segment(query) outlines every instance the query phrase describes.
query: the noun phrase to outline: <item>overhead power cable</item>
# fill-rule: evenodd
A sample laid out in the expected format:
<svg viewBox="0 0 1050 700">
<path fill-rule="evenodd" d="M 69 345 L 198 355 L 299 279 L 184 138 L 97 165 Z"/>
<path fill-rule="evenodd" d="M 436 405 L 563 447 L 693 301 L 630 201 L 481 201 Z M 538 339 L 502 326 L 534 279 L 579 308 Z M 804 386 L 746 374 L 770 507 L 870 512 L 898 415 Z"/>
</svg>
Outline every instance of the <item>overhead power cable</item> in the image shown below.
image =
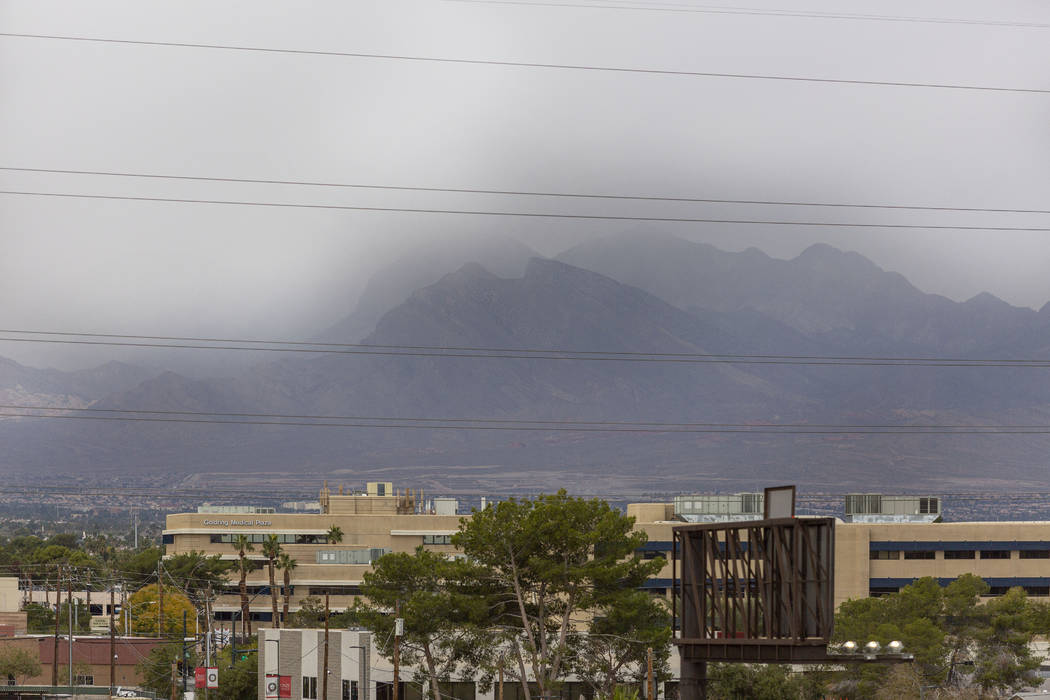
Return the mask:
<svg viewBox="0 0 1050 700">
<path fill-rule="evenodd" d="M 418 214 L 537 218 L 545 219 L 682 223 L 701 223 L 747 225 L 798 226 L 832 228 L 933 230 L 1019 232 L 1050 232 L 1049 226 L 991 226 L 924 224 L 901 224 L 881 223 L 734 219 L 695 217 L 645 216 L 557 213 L 463 209 L 391 207 L 305 203 L 138 196 L 10 190 L 0 190 L 1 195 L 101 200 L 258 207 L 373 212 L 386 212 Z"/>
<path fill-rule="evenodd" d="M 850 428 L 846 429 L 800 428 L 781 429 L 769 428 L 721 428 L 613 427 L 571 426 L 476 425 L 423 424 L 406 422 L 394 423 L 362 422 L 329 422 L 225 418 L 157 417 L 130 416 L 21 413 L 0 413 L 0 418 L 23 418 L 164 423 L 301 427 L 481 431 L 557 432 L 592 433 L 631 433 L 664 434 L 672 433 L 707 434 L 820 435 L 998 435 L 1050 435 L 1050 428 L 1034 430 L 1029 429 L 999 428 L 989 430 L 968 428 L 956 430 L 895 429 L 891 430 Z"/>
<path fill-rule="evenodd" d="M 687 203 L 730 204 L 833 208 L 842 208 L 989 213 L 1049 214 L 1050 209 L 1037 209 L 912 205 L 774 200 L 685 197 L 586 193 L 470 188 L 455 188 L 337 182 L 179 175 L 151 173 L 0 166 L 0 170 L 17 172 L 157 179 L 182 181 L 280 185 L 396 191 L 541 197 L 582 199 L 643 201 Z"/>
<path fill-rule="evenodd" d="M 691 77 L 818 83 L 829 84 L 920 88 L 1039 94 L 1050 94 L 1050 89 L 945 83 L 848 79 L 749 73 L 698 71 L 515 61 L 509 61 L 333 51 L 238 45 L 120 39 L 82 36 L 27 33 L 0 32 L 1 37 L 142 46 L 219 50 L 292 55 L 323 56 L 432 63 L 526 68 Z"/>
<path fill-rule="evenodd" d="M 0 337 L 0 342 L 46 343 L 180 349 L 308 353 L 356 355 L 581 361 L 657 362 L 707 364 L 773 364 L 865 366 L 1006 367 L 1050 368 L 1050 359 L 964 358 L 865 356 L 834 356 L 685 353 L 453 346 L 358 344 L 172 336 L 159 336 L 0 329 L 0 333 L 41 336 L 47 337 Z M 234 343 L 238 345 L 219 345 L 211 343 Z M 105 338 L 109 340 L 89 340 L 85 338 Z"/>
<path fill-rule="evenodd" d="M 1050 28 L 1050 24 L 1017 21 L 887 15 L 824 12 L 800 10 L 714 6 L 701 6 L 670 2 L 646 3 L 641 0 L 626 0 L 618 4 L 610 4 L 613 0 L 602 0 L 592 4 L 546 0 L 444 0 L 448 2 L 454 2 L 496 6 L 505 5 L 531 7 L 558 7 L 678 13 L 757 16 L 765 16 L 789 18 L 808 18 L 859 21 L 869 21 L 989 26 L 1009 28 Z"/>
</svg>

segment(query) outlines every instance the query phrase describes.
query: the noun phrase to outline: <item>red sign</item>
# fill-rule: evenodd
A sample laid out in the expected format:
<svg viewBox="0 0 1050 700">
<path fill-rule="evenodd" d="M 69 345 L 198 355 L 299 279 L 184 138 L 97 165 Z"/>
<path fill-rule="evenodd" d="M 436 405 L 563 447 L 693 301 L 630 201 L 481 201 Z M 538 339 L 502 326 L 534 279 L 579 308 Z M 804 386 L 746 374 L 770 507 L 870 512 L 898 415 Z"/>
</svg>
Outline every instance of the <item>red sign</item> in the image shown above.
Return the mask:
<svg viewBox="0 0 1050 700">
<path fill-rule="evenodd" d="M 279 678 L 279 698 L 292 698 L 292 678 L 288 675 L 281 675 Z"/>
<path fill-rule="evenodd" d="M 207 677 L 207 667 L 196 667 L 194 675 L 195 684 L 195 688 L 200 689 L 206 687 Z"/>
</svg>

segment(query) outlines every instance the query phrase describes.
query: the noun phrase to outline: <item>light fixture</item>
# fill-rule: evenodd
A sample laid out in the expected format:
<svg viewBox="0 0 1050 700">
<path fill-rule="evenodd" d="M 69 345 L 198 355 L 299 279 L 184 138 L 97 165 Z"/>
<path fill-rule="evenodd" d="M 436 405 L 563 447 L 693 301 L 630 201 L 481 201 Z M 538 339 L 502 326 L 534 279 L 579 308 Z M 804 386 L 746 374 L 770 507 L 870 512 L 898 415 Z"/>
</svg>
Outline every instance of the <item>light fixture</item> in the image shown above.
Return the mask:
<svg viewBox="0 0 1050 700">
<path fill-rule="evenodd" d="M 903 649 L 903 643 L 897 640 L 892 640 L 887 646 L 887 651 L 894 654 L 901 653 Z"/>
<path fill-rule="evenodd" d="M 864 648 L 866 653 L 871 654 L 876 654 L 880 651 L 881 647 L 880 643 L 874 640 L 873 640 L 866 643 Z"/>
<path fill-rule="evenodd" d="M 851 640 L 848 640 L 842 644 L 842 648 L 844 652 L 849 654 L 856 653 L 857 649 L 857 643 Z"/>
</svg>

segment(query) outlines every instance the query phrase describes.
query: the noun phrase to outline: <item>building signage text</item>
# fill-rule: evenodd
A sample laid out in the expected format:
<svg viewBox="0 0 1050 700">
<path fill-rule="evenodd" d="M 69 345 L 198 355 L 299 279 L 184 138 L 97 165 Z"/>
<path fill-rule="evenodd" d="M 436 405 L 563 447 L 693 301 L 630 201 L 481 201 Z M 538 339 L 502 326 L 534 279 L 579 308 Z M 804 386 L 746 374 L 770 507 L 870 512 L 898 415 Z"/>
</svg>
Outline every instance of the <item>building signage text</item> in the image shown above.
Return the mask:
<svg viewBox="0 0 1050 700">
<path fill-rule="evenodd" d="M 273 521 L 254 520 L 250 519 L 238 520 L 217 520 L 205 519 L 202 525 L 209 526 L 221 526 L 225 527 L 246 526 L 271 526 Z"/>
</svg>

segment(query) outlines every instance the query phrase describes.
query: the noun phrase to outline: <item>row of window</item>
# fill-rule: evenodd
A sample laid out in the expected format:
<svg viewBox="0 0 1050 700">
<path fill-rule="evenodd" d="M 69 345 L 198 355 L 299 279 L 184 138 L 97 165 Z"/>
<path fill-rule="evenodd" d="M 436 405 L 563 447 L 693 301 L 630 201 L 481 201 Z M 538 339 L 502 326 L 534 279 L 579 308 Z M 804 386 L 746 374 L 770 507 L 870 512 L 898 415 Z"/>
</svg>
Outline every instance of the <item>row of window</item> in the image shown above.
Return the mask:
<svg viewBox="0 0 1050 700">
<path fill-rule="evenodd" d="M 309 596 L 338 595 L 361 595 L 361 589 L 359 585 L 331 585 L 327 586 L 309 586 Z"/>
<path fill-rule="evenodd" d="M 943 558 L 947 560 L 970 559 L 976 559 L 978 554 L 980 559 L 1011 559 L 1011 552 L 1007 550 L 943 550 Z M 897 560 L 901 558 L 902 551 L 897 550 L 873 550 L 868 553 L 871 560 Z M 934 550 L 920 550 L 918 551 L 903 551 L 903 560 L 931 560 L 936 558 Z M 1020 550 L 1019 559 L 1050 559 L 1050 550 Z"/>
<path fill-rule="evenodd" d="M 423 545 L 451 545 L 451 535 L 423 535 Z"/>
<path fill-rule="evenodd" d="M 901 587 L 891 586 L 873 586 L 869 588 L 869 597 L 876 597 L 898 593 Z M 1030 586 L 1021 586 L 1028 596 L 1033 596 L 1046 597 L 1050 596 L 1050 586 L 1032 585 Z M 998 597 L 1005 595 L 1011 586 L 990 586 L 988 596 Z"/>
<path fill-rule="evenodd" d="M 328 544 L 328 536 L 324 534 L 300 534 L 278 533 L 254 533 L 244 535 L 253 544 L 263 544 L 271 534 L 275 534 L 279 543 L 284 544 Z M 233 544 L 240 535 L 233 533 L 212 533 L 210 537 L 210 544 Z"/>
</svg>

